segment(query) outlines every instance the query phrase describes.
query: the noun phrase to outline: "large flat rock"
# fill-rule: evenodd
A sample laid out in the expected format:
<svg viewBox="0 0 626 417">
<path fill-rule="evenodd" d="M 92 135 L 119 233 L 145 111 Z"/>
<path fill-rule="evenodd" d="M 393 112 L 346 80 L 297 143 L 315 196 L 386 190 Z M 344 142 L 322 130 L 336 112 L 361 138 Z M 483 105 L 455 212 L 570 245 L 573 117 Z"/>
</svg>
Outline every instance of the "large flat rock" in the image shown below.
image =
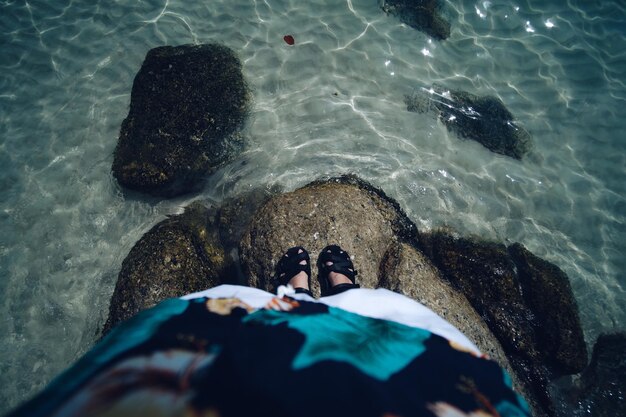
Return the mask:
<svg viewBox="0 0 626 417">
<path fill-rule="evenodd" d="M 329 244 L 339 244 L 353 257 L 353 262 L 358 271 L 357 282 L 366 287 L 373 288 L 377 286 L 379 265 L 390 243 L 404 239 L 416 239 L 416 228 L 406 217 L 399 207 L 381 192 L 354 177 L 343 177 L 338 179 L 316 182 L 295 191 L 279 195 L 269 200 L 255 215 L 240 244 L 240 253 L 243 270 L 249 278 L 249 285 L 271 291 L 275 289 L 276 282 L 272 279 L 277 261 L 289 247 L 302 245 L 310 252 L 313 266 L 320 251 Z M 312 277 L 312 292 L 319 296 L 320 288 L 318 279 Z"/>
<path fill-rule="evenodd" d="M 183 215 L 172 217 L 157 225 L 137 243 L 123 264 L 113 298 L 107 328 L 164 298 L 179 296 L 227 282 L 237 282 L 270 291 L 275 291 L 274 271 L 276 263 L 288 248 L 300 245 L 310 251 L 313 267 L 312 292 L 318 296 L 321 291 L 314 264 L 319 253 L 327 244 L 339 244 L 350 253 L 358 273 L 357 282 L 364 288 L 383 287 L 403 294 L 424 304 L 458 328 L 483 351 L 511 374 L 515 386 L 529 400 L 535 416 L 553 416 L 556 412 L 549 379 L 555 375 L 580 371 L 586 362 L 586 352 L 576 306 L 567 277 L 558 267 L 537 257 L 519 244 L 509 246 L 472 237 L 462 237 L 446 230 L 420 234 L 397 203 L 381 190 L 354 176 L 344 176 L 314 182 L 297 190 L 281 194 L 260 190 L 225 201 L 222 207 L 211 212 L 198 204 L 188 207 Z M 239 278 L 234 279 L 228 264 L 237 258 L 234 246 L 238 240 Z"/>
</svg>

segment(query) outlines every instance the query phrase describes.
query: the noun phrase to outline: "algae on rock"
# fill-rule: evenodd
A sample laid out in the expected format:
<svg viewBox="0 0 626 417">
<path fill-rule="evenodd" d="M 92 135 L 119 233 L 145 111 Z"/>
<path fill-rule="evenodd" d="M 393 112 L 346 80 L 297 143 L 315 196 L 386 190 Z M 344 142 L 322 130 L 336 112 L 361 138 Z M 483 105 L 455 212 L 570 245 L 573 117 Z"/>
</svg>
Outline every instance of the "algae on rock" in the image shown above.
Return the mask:
<svg viewBox="0 0 626 417">
<path fill-rule="evenodd" d="M 583 370 L 587 363 L 587 352 L 577 307 L 567 275 L 557 266 L 534 255 L 518 242 L 508 247 L 509 252 L 515 263 L 525 302 L 533 314 L 533 326 L 546 363 L 553 372 L 558 375 L 578 373 Z"/>
<path fill-rule="evenodd" d="M 118 143 L 114 153 L 113 174 L 120 184 L 130 189 L 158 196 L 169 197 L 189 192 L 199 187 L 206 176 L 231 159 L 242 149 L 243 143 L 239 130 L 248 112 L 250 93 L 241 70 L 241 64 L 234 52 L 227 47 L 215 44 L 202 45 L 164 46 L 150 50 L 134 80 L 129 113 L 121 127 Z"/>
<path fill-rule="evenodd" d="M 582 333 L 577 307 L 566 275 L 556 266 L 535 256 L 518 243 L 510 246 L 474 238 L 459 237 L 443 230 L 421 235 L 420 247 L 441 271 L 443 276 L 465 295 L 477 311 L 485 320 L 504 348 L 508 358 L 518 377 L 531 392 L 539 407 L 547 416 L 555 413 L 554 400 L 548 386 L 550 376 L 576 373 L 586 365 L 586 346 Z"/>
<path fill-rule="evenodd" d="M 183 214 L 170 217 L 156 225 L 137 242 L 123 262 L 111 301 L 108 318 L 103 331 L 103 335 L 119 323 L 167 298 L 180 296 L 199 291 L 221 284 L 224 272 L 228 266 L 228 261 L 211 221 L 209 211 L 198 202 L 187 207 Z"/>
</svg>

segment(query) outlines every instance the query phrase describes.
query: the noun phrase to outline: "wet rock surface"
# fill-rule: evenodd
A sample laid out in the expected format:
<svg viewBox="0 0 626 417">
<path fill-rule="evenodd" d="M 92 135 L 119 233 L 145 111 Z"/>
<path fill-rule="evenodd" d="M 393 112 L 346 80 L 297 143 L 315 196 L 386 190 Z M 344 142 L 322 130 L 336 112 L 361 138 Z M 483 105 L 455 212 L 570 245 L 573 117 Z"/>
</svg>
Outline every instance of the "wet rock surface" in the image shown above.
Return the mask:
<svg viewBox="0 0 626 417">
<path fill-rule="evenodd" d="M 444 277 L 465 296 L 480 315 L 500 342 L 521 384 L 532 393 L 532 397 L 541 413 L 548 415 L 555 415 L 554 401 L 549 386 L 551 376 L 578 372 L 586 365 L 586 347 L 576 305 L 567 276 L 556 266 L 535 256 L 520 244 L 515 244 L 508 247 L 498 243 L 456 236 L 448 231 L 438 231 L 428 234 L 421 234 L 420 247 L 439 269 Z"/>
<path fill-rule="evenodd" d="M 233 51 L 224 46 L 213 44 L 202 45 L 164 46 L 150 50 L 133 83 L 129 113 L 121 127 L 118 143 L 114 153 L 113 174 L 121 185 L 130 189 L 158 196 L 169 197 L 189 192 L 201 186 L 203 178 L 232 158 L 242 149 L 243 141 L 238 130 L 243 123 L 248 111 L 250 95 L 241 70 L 241 64 Z"/>
<path fill-rule="evenodd" d="M 412 95 L 404 97 L 408 111 L 422 113 L 432 111 L 436 113 L 440 121 L 446 126 L 448 130 L 456 132 L 461 137 L 477 141 L 491 151 L 517 159 L 521 159 L 531 148 L 531 138 L 528 132 L 516 124 L 513 116 L 498 98 L 491 96 L 479 96 L 463 91 L 454 91 L 438 85 L 433 85 L 431 89 L 419 88 Z"/>
<path fill-rule="evenodd" d="M 170 217 L 156 225 L 141 238 L 133 247 L 123 263 L 111 301 L 108 318 L 103 331 L 103 335 L 119 323 L 167 298 L 178 297 L 215 286 L 222 283 L 223 273 L 229 265 L 212 221 L 210 211 L 198 202 L 186 208 L 183 214 Z"/>
<path fill-rule="evenodd" d="M 491 329 L 508 351 L 513 351 L 529 359 L 537 360 L 540 356 L 535 347 L 535 339 L 534 330 L 530 324 L 533 315 L 524 304 L 514 264 L 508 254 L 506 246 L 492 242 L 486 242 L 460 237 L 444 232 L 436 232 L 422 237 L 421 247 L 448 280 L 465 295 L 475 309 L 485 320 Z"/>
<path fill-rule="evenodd" d="M 606 417 L 622 415 L 626 409 L 626 332 L 610 334 L 604 334 L 599 337 L 594 346 L 591 361 L 587 369 L 582 373 L 576 395 L 576 402 L 580 412 L 597 417 Z"/>
<path fill-rule="evenodd" d="M 567 275 L 557 266 L 534 255 L 521 244 L 517 243 L 508 247 L 509 252 L 515 263 L 525 302 L 533 314 L 533 327 L 546 364 L 554 373 L 560 375 L 577 373 L 583 370 L 587 363 L 587 352 L 577 307 Z"/>
<path fill-rule="evenodd" d="M 488 355 L 504 367 L 510 373 L 514 375 L 503 350 L 485 323 L 463 294 L 456 290 L 442 277 L 440 272 L 423 253 L 411 245 L 404 243 L 393 243 L 388 249 L 380 266 L 378 287 L 386 288 L 411 298 L 425 305 L 452 324 L 471 339 L 483 353 Z"/>
<path fill-rule="evenodd" d="M 415 29 L 423 32 L 437 40 L 446 40 L 450 35 L 450 23 L 441 16 L 442 1 L 438 0 L 385 0 L 382 5 L 382 8 L 385 13 L 395 16 L 403 23 Z"/>
</svg>

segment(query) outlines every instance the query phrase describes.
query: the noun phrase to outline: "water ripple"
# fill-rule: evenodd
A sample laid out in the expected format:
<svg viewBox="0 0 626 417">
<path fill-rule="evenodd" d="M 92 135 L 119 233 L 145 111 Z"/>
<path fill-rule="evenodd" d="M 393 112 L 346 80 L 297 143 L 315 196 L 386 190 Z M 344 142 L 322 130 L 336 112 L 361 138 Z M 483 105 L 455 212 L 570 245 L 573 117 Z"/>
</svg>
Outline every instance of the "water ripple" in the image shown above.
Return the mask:
<svg viewBox="0 0 626 417">
<path fill-rule="evenodd" d="M 4 233 L 0 237 L 0 290 L 3 295 L 0 349 L 5 359 L 0 369 L 0 413 L 37 389 L 92 344 L 104 319 L 121 262 L 136 240 L 167 214 L 177 212 L 195 196 L 215 202 L 259 186 L 293 189 L 323 175 L 358 174 L 396 198 L 423 231 L 442 226 L 506 242 L 519 241 L 539 255 L 560 265 L 569 274 L 580 308 L 587 340 L 592 342 L 599 332 L 622 327 L 626 316 L 624 291 L 626 212 L 623 134 L 626 128 L 623 106 L 626 98 L 625 6 L 619 2 L 447 1 L 445 14 L 452 23 L 451 37 L 440 43 L 384 14 L 376 2 L 263 0 L 192 3 L 175 0 L 148 0 L 140 2 L 0 1 L 0 164 L 3 168 L 0 216 Z M 120 123 L 127 113 L 133 79 L 147 51 L 154 46 L 220 41 L 238 52 L 254 95 L 254 109 L 245 131 L 249 143 L 245 153 L 210 177 L 202 194 L 162 202 L 125 197 L 109 173 Z M 535 140 L 535 148 L 522 162 L 495 155 L 473 141 L 460 140 L 431 115 L 407 112 L 402 98 L 411 91 L 434 83 L 476 94 L 498 96 Z M 292 47 L 282 40 L 287 33 L 296 39 Z"/>
</svg>

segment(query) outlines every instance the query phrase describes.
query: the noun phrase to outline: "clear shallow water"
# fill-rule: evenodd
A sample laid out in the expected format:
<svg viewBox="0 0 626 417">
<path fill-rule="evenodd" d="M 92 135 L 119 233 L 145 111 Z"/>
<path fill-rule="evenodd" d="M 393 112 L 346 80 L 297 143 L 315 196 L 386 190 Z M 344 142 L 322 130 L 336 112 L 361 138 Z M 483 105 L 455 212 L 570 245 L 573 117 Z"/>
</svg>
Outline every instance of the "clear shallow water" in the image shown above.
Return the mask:
<svg viewBox="0 0 626 417">
<path fill-rule="evenodd" d="M 626 223 L 624 132 L 626 128 L 626 7 L 622 2 L 558 1 L 447 1 L 445 10 L 453 26 L 450 39 L 439 43 L 383 14 L 376 0 L 322 1 L 251 0 L 192 2 L 155 0 L 93 3 L 69 1 L 0 1 L 0 206 L 0 414 L 36 391 L 91 346 L 105 318 L 120 264 L 134 243 L 153 225 L 197 197 L 216 202 L 258 186 L 283 185 L 288 191 L 322 176 L 353 172 L 395 197 L 422 231 L 446 225 L 460 231 L 508 242 L 520 241 L 537 254 L 557 264 L 568 273 L 578 301 L 589 345 L 600 332 L 624 328 L 626 301 L 624 290 Z M 221 42 L 238 52 L 254 94 L 254 109 L 246 129 L 248 147 L 242 156 L 213 175 L 201 194 L 168 201 L 125 197 L 109 172 L 119 127 L 127 113 L 133 79 L 149 49 L 164 44 Z M 433 83 L 474 93 L 498 95 L 534 139 L 534 149 L 522 162 L 491 153 L 476 142 L 459 140 L 432 116 L 407 112 L 403 95 Z M 290 47 L 281 38 L 292 33 L 297 43 Z"/>
</svg>

